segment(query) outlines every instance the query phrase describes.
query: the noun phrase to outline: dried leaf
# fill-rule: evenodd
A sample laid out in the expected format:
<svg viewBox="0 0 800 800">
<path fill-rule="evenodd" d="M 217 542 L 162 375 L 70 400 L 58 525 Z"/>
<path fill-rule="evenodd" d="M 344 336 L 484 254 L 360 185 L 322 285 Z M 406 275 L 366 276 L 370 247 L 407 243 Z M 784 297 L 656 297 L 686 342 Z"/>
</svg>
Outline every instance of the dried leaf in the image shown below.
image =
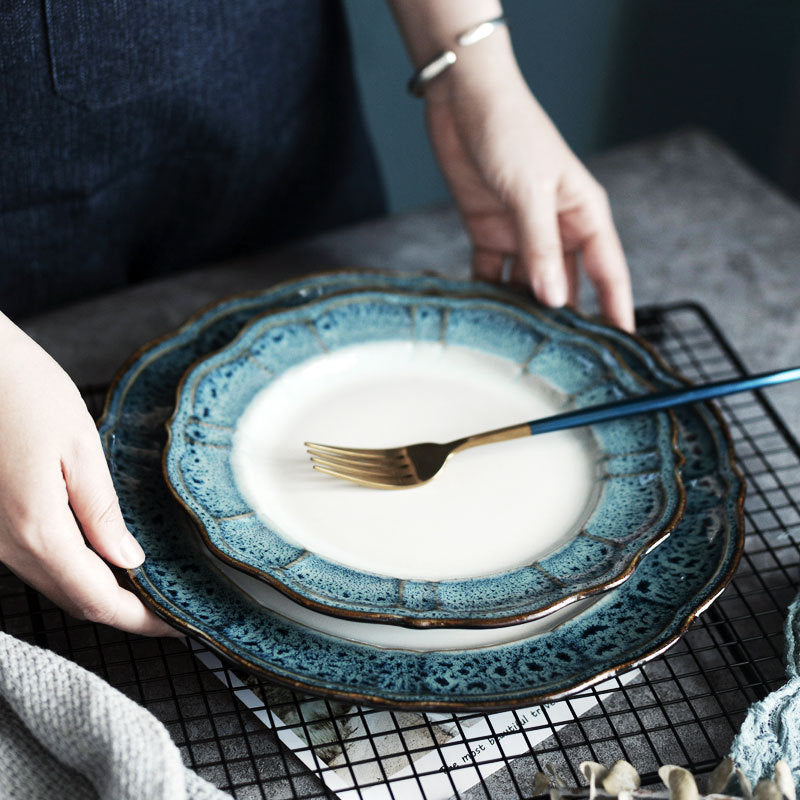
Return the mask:
<svg viewBox="0 0 800 800">
<path fill-rule="evenodd" d="M 774 780 L 783 796 L 788 800 L 796 800 L 796 792 L 793 775 L 787 763 L 783 759 L 776 762 L 774 770 Z"/>
<path fill-rule="evenodd" d="M 744 800 L 752 800 L 753 795 L 752 786 L 747 776 L 743 773 L 741 769 L 737 767 L 735 770 L 735 775 L 739 783 Z"/>
<path fill-rule="evenodd" d="M 589 784 L 589 791 L 588 800 L 595 800 L 597 792 L 597 784 L 605 778 L 609 771 L 605 766 L 597 762 L 586 761 L 581 763 L 579 767 L 582 774 Z"/>
<path fill-rule="evenodd" d="M 590 780 L 593 775 L 597 781 L 608 775 L 609 770 L 602 764 L 598 762 L 588 761 L 584 761 L 578 766 L 581 772 L 587 780 Z"/>
<path fill-rule="evenodd" d="M 545 763 L 544 768 L 545 772 L 549 775 L 552 783 L 559 789 L 567 788 L 566 782 L 557 774 L 554 767 L 549 763 Z"/>
<path fill-rule="evenodd" d="M 550 778 L 543 772 L 540 771 L 535 774 L 533 785 L 533 796 L 536 797 L 543 795 L 547 792 L 550 786 Z"/>
<path fill-rule="evenodd" d="M 664 765 L 658 771 L 659 776 L 664 783 L 670 790 L 670 800 L 699 800 L 699 792 L 695 780 L 689 771 L 681 767 L 670 765 Z"/>
<path fill-rule="evenodd" d="M 613 765 L 606 776 L 602 780 L 602 785 L 606 793 L 613 796 L 619 797 L 621 792 L 633 792 L 641 786 L 641 779 L 638 773 L 630 763 L 621 759 Z"/>
<path fill-rule="evenodd" d="M 727 787 L 730 780 L 734 772 L 734 762 L 730 757 L 726 757 L 713 771 L 708 778 L 708 792 L 711 794 L 723 793 Z"/>
<path fill-rule="evenodd" d="M 666 800 L 667 792 L 653 787 L 641 788 L 641 779 L 634 767 L 628 762 L 619 760 L 609 769 L 597 762 L 587 761 L 580 764 L 581 773 L 588 783 L 589 787 L 569 787 L 550 764 L 544 764 L 544 771 L 535 774 L 533 786 L 534 796 L 541 796 L 549 790 L 550 800 L 597 800 L 604 795 L 612 796 L 622 800 Z M 774 780 L 763 779 L 758 782 L 754 791 L 749 780 L 730 758 L 725 758 L 708 777 L 708 795 L 702 800 L 740 800 L 735 793 L 739 791 L 742 800 L 798 800 L 792 773 L 786 762 L 780 761 L 775 764 Z M 673 765 L 664 765 L 657 771 L 667 788 L 669 800 L 701 800 L 695 779 L 687 769 Z"/>
<path fill-rule="evenodd" d="M 782 794 L 776 783 L 770 779 L 763 778 L 758 781 L 753 792 L 754 800 L 782 800 Z"/>
</svg>

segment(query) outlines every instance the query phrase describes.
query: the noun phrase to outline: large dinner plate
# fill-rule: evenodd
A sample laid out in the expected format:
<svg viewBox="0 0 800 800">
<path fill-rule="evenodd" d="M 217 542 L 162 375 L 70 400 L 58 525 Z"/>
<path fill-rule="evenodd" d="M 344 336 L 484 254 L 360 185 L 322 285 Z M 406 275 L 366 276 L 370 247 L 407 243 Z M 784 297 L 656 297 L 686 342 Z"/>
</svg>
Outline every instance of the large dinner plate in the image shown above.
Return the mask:
<svg viewBox="0 0 800 800">
<path fill-rule="evenodd" d="M 474 710 L 513 707 L 553 700 L 646 661 L 667 649 L 723 590 L 737 565 L 743 542 L 743 480 L 734 463 L 730 440 L 723 422 L 709 405 L 679 409 L 679 445 L 688 458 L 682 472 L 687 489 L 686 510 L 671 537 L 644 559 L 632 578 L 554 629 L 518 641 L 483 647 L 420 651 L 383 649 L 315 630 L 254 603 L 223 577 L 200 551 L 191 518 L 174 501 L 162 477 L 161 462 L 165 439 L 164 423 L 172 413 L 175 387 L 192 362 L 229 342 L 254 316 L 269 310 L 296 306 L 331 293 L 372 287 L 447 294 L 485 292 L 513 303 L 517 300 L 489 287 L 425 277 L 406 278 L 380 274 L 339 273 L 311 277 L 256 295 L 228 300 L 196 316 L 178 331 L 144 348 L 122 369 L 110 391 L 100 431 L 126 521 L 149 555 L 143 566 L 129 573 L 134 589 L 150 607 L 176 627 L 200 639 L 241 668 L 301 690 L 367 704 L 420 709 Z M 679 383 L 638 342 L 613 330 L 592 326 L 574 315 L 558 314 L 560 322 L 600 333 L 640 372 L 660 387 Z"/>
<path fill-rule="evenodd" d="M 218 558 L 271 584 L 308 607 L 344 617 L 425 627 L 490 627 L 528 622 L 628 580 L 639 560 L 667 537 L 682 511 L 684 499 L 674 419 L 669 413 L 636 416 L 588 428 L 498 444 L 461 454 L 429 485 L 401 492 L 382 492 L 342 482 L 312 471 L 303 446 L 304 439 L 369 447 L 425 441 L 446 441 L 572 407 L 583 407 L 649 391 L 649 386 L 592 333 L 565 327 L 544 314 L 483 297 L 447 297 L 390 290 L 341 294 L 254 319 L 229 345 L 196 363 L 180 383 L 165 459 L 165 475 L 176 496 L 195 519 L 207 545 Z"/>
</svg>

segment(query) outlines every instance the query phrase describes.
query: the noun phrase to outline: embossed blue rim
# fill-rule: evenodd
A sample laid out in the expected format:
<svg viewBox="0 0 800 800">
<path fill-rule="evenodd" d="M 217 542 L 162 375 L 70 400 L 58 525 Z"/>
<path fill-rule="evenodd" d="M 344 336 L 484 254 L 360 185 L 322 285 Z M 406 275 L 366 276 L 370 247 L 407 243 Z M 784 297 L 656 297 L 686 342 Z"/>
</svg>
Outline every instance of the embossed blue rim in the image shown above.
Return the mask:
<svg viewBox="0 0 800 800">
<path fill-rule="evenodd" d="M 655 584 L 670 590 L 663 599 L 654 602 L 643 629 L 627 625 L 617 631 L 616 644 L 598 656 L 575 663 L 550 659 L 551 673 L 547 680 L 530 680 L 524 674 L 512 684 L 497 677 L 496 668 L 506 670 L 510 663 L 535 663 L 540 655 L 554 652 L 558 644 L 550 634 L 528 641 L 483 653 L 484 685 L 470 685 L 468 664 L 476 651 L 443 653 L 435 660 L 447 659 L 445 675 L 466 673 L 461 685 L 440 684 L 434 671 L 428 684 L 419 675 L 438 666 L 423 653 L 387 654 L 313 633 L 245 603 L 211 571 L 198 567 L 195 553 L 187 552 L 186 520 L 170 502 L 166 488 L 150 482 L 160 475 L 160 451 L 166 438 L 160 424 L 137 407 L 143 395 L 163 405 L 162 422 L 169 415 L 171 386 L 191 362 L 179 363 L 188 343 L 220 346 L 220 340 L 232 337 L 255 309 L 301 304 L 314 295 L 375 285 L 439 292 L 484 292 L 512 303 L 528 302 L 490 286 L 425 277 L 361 272 L 338 272 L 314 276 L 255 295 L 228 299 L 194 316 L 179 330 L 140 349 L 120 371 L 108 394 L 100 430 L 128 523 L 145 543 L 149 556 L 142 569 L 130 572 L 132 586 L 146 604 L 178 628 L 197 637 L 238 666 L 301 691 L 345 699 L 351 702 L 421 710 L 495 710 L 555 700 L 654 658 L 675 643 L 691 622 L 719 596 L 734 572 L 742 550 L 744 481 L 734 462 L 732 444 L 725 424 L 711 405 L 684 409 L 681 413 L 711 444 L 707 474 L 726 484 L 725 494 L 709 505 L 718 520 L 711 537 L 703 536 L 695 567 L 684 580 L 670 586 L 671 575 L 660 572 L 658 564 L 665 559 L 679 560 L 680 554 L 671 550 L 692 535 L 686 526 L 698 503 L 690 496 L 686 514 L 673 535 L 642 564 L 641 578 L 650 562 Z M 635 582 L 628 581 L 568 625 L 560 626 L 560 638 L 593 652 L 603 643 L 601 632 L 615 628 L 615 609 L 606 606 L 637 608 L 652 602 Z M 659 386 L 674 386 L 680 382 L 641 342 L 600 326 L 612 345 L 646 369 Z M 116 468 L 115 430 L 135 433 L 142 448 L 140 474 L 131 476 Z M 321 672 L 316 671 L 326 647 L 346 649 L 358 669 L 348 674 L 352 660 L 339 669 L 336 660 Z M 227 598 L 236 603 L 250 623 L 245 636 L 220 603 Z M 142 480 L 155 491 L 156 520 L 143 513 L 141 484 Z M 394 685 L 376 676 L 408 668 L 414 677 Z M 580 326 L 587 322 L 571 314 L 560 321 Z M 300 650 L 284 645 L 293 635 L 299 636 Z M 689 462 L 684 471 L 692 475 L 693 465 Z M 693 476 L 699 486 L 703 474 Z"/>
<path fill-rule="evenodd" d="M 595 338 L 557 324 L 547 317 L 486 298 L 449 298 L 394 292 L 365 292 L 307 303 L 304 307 L 252 320 L 230 344 L 190 368 L 179 385 L 164 461 L 165 476 L 176 497 L 192 515 L 207 546 L 222 560 L 275 586 L 297 602 L 336 616 L 417 627 L 488 627 L 521 623 L 544 616 L 574 601 L 608 590 L 628 579 L 643 556 L 667 538 L 683 510 L 685 496 L 679 473 L 682 458 L 675 445 L 674 417 L 668 413 L 594 426 L 604 466 L 598 502 L 571 542 L 539 562 L 500 574 L 460 581 L 410 581 L 365 574 L 330 562 L 290 544 L 256 516 L 236 488 L 229 467 L 231 436 L 237 417 L 257 392 L 283 371 L 274 364 L 293 337 L 303 343 L 287 346 L 291 356 L 300 348 L 303 359 L 354 343 L 386 336 L 396 338 L 463 344 L 507 357 L 556 384 L 579 407 L 645 391 L 650 387 Z M 627 509 L 622 524 L 619 519 L 620 508 Z"/>
</svg>

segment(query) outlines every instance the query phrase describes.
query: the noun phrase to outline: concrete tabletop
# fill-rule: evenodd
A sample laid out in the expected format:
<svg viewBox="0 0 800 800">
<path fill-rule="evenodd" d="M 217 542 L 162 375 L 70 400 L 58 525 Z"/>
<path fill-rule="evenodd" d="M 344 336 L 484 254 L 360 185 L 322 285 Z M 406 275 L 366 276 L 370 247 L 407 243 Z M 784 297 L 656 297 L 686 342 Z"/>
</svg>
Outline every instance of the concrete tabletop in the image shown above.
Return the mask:
<svg viewBox="0 0 800 800">
<path fill-rule="evenodd" d="M 800 207 L 758 177 L 721 144 L 700 132 L 688 131 L 622 148 L 599 157 L 590 166 L 608 191 L 630 265 L 637 305 L 690 299 L 706 306 L 751 371 L 800 363 L 800 283 L 797 270 L 800 257 Z M 391 217 L 331 233 L 253 258 L 207 267 L 154 283 L 141 285 L 24 321 L 23 327 L 65 367 L 79 385 L 106 383 L 126 357 L 147 340 L 172 330 L 198 308 L 226 295 L 260 288 L 304 273 L 341 267 L 372 267 L 403 271 L 433 270 L 452 277 L 469 276 L 469 242 L 452 207 L 434 207 Z M 790 386 L 770 390 L 770 395 L 792 431 L 800 436 L 800 387 Z M 594 299 L 584 286 L 582 308 L 592 312 Z"/>
</svg>

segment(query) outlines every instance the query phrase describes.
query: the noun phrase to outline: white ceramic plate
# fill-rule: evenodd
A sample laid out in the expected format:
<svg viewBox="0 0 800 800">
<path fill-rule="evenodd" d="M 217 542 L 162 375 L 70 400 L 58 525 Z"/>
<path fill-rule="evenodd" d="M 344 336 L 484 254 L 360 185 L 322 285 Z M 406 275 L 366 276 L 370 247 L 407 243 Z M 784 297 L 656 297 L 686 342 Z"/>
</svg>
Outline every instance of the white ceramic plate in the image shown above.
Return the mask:
<svg viewBox="0 0 800 800">
<path fill-rule="evenodd" d="M 525 640 L 537 635 L 553 631 L 560 625 L 582 613 L 598 602 L 598 598 L 592 597 L 571 604 L 545 617 L 517 625 L 485 629 L 453 628 L 414 629 L 404 626 L 357 621 L 320 613 L 294 602 L 285 595 L 264 582 L 233 568 L 206 552 L 209 562 L 224 578 L 264 610 L 277 615 L 296 625 L 346 641 L 388 650 L 423 652 L 486 648 Z"/>
<path fill-rule="evenodd" d="M 454 456 L 443 471 L 427 485 L 402 491 L 380 491 L 345 482 L 312 470 L 303 441 L 362 447 L 387 447 L 426 441 L 444 441 L 557 412 L 568 399 L 507 359 L 468 348 L 431 343 L 375 342 L 349 347 L 310 360 L 283 373 L 254 398 L 235 428 L 231 458 L 237 487 L 263 521 L 297 546 L 351 569 L 406 580 L 432 581 L 461 580 L 512 571 L 543 559 L 574 538 L 595 502 L 598 448 L 585 428 L 476 448 Z"/>
</svg>

